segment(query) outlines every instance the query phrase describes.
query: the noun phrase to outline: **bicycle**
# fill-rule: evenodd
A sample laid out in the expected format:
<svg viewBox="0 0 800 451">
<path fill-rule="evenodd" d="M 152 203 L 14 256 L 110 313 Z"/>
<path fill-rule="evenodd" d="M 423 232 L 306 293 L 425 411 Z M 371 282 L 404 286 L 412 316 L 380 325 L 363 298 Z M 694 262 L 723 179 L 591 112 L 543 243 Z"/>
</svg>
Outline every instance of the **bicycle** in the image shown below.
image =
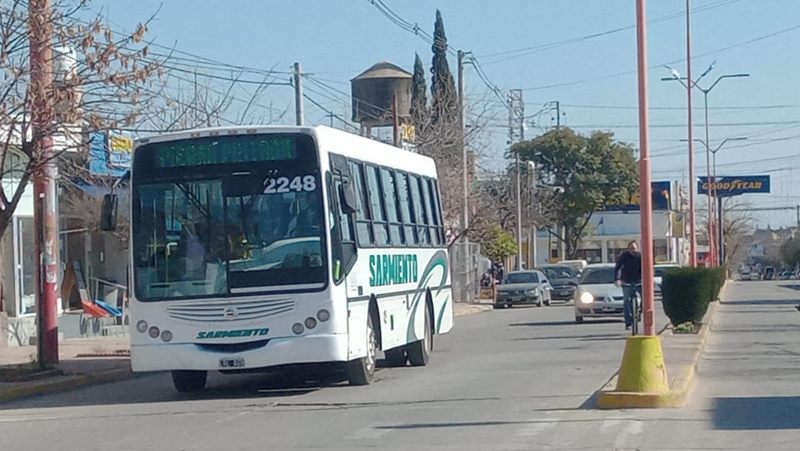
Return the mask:
<svg viewBox="0 0 800 451">
<path fill-rule="evenodd" d="M 639 324 L 641 320 L 642 312 L 642 282 L 636 282 L 634 283 L 627 283 L 623 284 L 623 287 L 628 287 L 634 289 L 632 305 L 632 312 L 633 322 L 631 328 L 631 335 L 635 336 L 639 334 Z"/>
</svg>

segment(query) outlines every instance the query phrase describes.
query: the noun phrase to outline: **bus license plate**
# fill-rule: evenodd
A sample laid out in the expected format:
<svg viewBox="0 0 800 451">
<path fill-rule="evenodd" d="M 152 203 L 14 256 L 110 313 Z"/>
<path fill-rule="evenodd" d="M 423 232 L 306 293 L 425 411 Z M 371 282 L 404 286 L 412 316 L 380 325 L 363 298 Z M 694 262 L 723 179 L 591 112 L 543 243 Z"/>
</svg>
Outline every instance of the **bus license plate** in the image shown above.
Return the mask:
<svg viewBox="0 0 800 451">
<path fill-rule="evenodd" d="M 219 360 L 219 368 L 242 368 L 245 366 L 245 362 L 244 358 L 225 358 Z"/>
</svg>

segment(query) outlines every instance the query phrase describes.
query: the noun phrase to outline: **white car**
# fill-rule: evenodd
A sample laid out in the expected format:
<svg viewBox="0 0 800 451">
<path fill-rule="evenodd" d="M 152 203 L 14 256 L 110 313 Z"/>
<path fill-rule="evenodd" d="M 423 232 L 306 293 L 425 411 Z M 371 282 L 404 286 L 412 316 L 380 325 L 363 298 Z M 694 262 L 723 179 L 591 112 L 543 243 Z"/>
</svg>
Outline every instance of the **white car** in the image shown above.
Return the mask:
<svg viewBox="0 0 800 451">
<path fill-rule="evenodd" d="M 680 267 L 676 264 L 658 264 L 654 266 L 654 279 L 655 299 L 662 299 L 662 290 L 661 288 L 663 276 L 668 269 Z"/>
<path fill-rule="evenodd" d="M 585 318 L 605 318 L 609 317 L 624 318 L 624 300 L 623 289 L 615 284 L 614 264 L 593 264 L 587 266 L 582 272 L 574 302 L 575 323 L 582 323 Z"/>
</svg>

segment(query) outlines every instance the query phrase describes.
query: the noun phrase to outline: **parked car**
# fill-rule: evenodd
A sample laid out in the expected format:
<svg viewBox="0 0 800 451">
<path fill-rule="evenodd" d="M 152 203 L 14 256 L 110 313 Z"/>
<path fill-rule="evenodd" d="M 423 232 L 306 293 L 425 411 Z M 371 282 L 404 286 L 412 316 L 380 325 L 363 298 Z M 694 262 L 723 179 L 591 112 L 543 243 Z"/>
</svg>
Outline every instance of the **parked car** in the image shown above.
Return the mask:
<svg viewBox="0 0 800 451">
<path fill-rule="evenodd" d="M 526 270 L 507 273 L 497 288 L 494 308 L 499 308 L 504 307 L 509 308 L 514 305 L 527 304 L 534 304 L 541 307 L 543 305 L 550 305 L 551 301 L 551 292 L 552 288 L 545 274 L 537 270 Z"/>
<path fill-rule="evenodd" d="M 583 269 L 587 267 L 588 263 L 586 260 L 580 259 L 575 260 L 564 260 L 557 263 L 563 266 L 568 266 L 573 269 L 573 270 L 579 277 L 583 270 Z"/>
<path fill-rule="evenodd" d="M 771 267 L 766 267 L 764 272 L 763 279 L 764 280 L 773 280 L 775 277 L 775 268 L 770 266 Z"/>
<path fill-rule="evenodd" d="M 556 264 L 551 265 L 543 265 L 537 268 L 535 268 L 544 273 L 552 287 L 551 296 L 552 300 L 558 300 L 567 302 L 573 299 L 578 286 L 578 275 L 572 268 L 566 265 Z"/>
<path fill-rule="evenodd" d="M 660 299 L 663 297 L 661 288 L 663 277 L 668 269 L 680 267 L 676 264 L 658 264 L 654 266 L 654 282 L 655 298 Z"/>
<path fill-rule="evenodd" d="M 623 318 L 624 297 L 622 288 L 615 285 L 614 264 L 593 264 L 587 266 L 581 275 L 574 303 L 575 323 L 582 323 L 585 318 Z"/>
</svg>

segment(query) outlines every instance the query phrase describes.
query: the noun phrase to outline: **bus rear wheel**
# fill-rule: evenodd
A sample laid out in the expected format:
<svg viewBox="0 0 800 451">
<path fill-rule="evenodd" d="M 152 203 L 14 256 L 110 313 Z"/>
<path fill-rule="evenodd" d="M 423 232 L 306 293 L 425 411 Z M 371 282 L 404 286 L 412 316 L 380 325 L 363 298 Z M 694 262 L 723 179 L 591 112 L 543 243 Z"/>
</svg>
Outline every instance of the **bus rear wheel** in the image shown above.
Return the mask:
<svg viewBox="0 0 800 451">
<path fill-rule="evenodd" d="M 412 366 L 426 366 L 429 361 L 433 346 L 432 329 L 432 321 L 430 309 L 426 307 L 425 310 L 425 316 L 424 335 L 423 339 L 409 344 L 407 346 L 408 360 Z"/>
<path fill-rule="evenodd" d="M 347 374 L 349 385 L 366 385 L 370 384 L 373 378 L 376 366 L 377 345 L 377 341 L 372 319 L 371 313 L 367 319 L 367 354 L 365 357 L 353 360 L 347 363 Z"/>
<path fill-rule="evenodd" d="M 175 389 L 179 392 L 190 392 L 202 390 L 205 386 L 207 381 L 207 371 L 201 371 L 179 370 L 174 370 L 172 373 L 172 378 Z"/>
</svg>

